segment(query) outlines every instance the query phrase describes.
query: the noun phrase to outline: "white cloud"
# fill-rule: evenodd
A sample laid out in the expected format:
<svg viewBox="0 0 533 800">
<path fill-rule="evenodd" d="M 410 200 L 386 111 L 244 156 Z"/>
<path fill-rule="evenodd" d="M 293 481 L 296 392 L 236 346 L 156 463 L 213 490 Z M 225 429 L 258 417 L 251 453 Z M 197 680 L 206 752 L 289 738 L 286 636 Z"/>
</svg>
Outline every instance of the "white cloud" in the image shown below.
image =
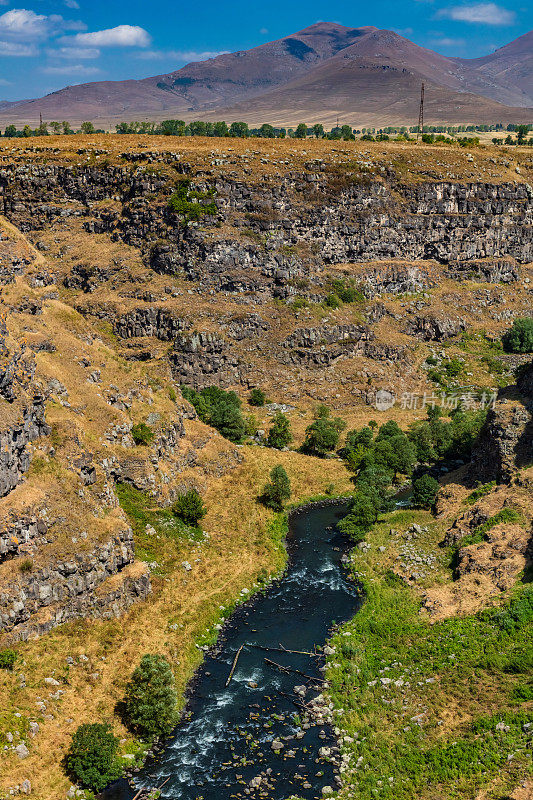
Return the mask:
<svg viewBox="0 0 533 800">
<path fill-rule="evenodd" d="M 100 73 L 99 69 L 95 67 L 87 67 L 83 65 L 66 65 L 62 66 L 50 66 L 43 68 L 43 72 L 47 74 L 82 76 L 91 76 Z"/>
<path fill-rule="evenodd" d="M 26 44 L 18 42 L 0 41 L 0 57 L 30 57 L 38 55 L 38 49 L 32 44 Z"/>
<path fill-rule="evenodd" d="M 79 44 L 99 47 L 114 46 L 132 46 L 145 47 L 149 46 L 151 42 L 151 38 L 147 31 L 138 26 L 120 25 L 114 28 L 98 31 L 78 34 L 72 39 Z"/>
<path fill-rule="evenodd" d="M 259 30 L 260 34 L 265 35 L 269 32 L 267 28 L 264 27 Z"/>
<path fill-rule="evenodd" d="M 5 79 L 1 78 L 0 79 L 0 85 L 5 86 L 11 85 L 11 82 Z"/>
<path fill-rule="evenodd" d="M 61 32 L 72 30 L 82 30 L 86 27 L 82 22 L 68 21 L 64 20 L 60 15 L 41 15 L 27 9 L 11 9 L 0 16 L 0 37 L 13 41 L 26 42 L 34 42 L 48 38 Z"/>
<path fill-rule="evenodd" d="M 84 60 L 95 59 L 100 56 L 100 50 L 96 48 L 70 47 L 59 47 L 61 48 L 47 50 L 47 55 L 53 58 Z"/>
<path fill-rule="evenodd" d="M 469 5 L 457 6 L 440 10 L 436 16 L 449 18 L 456 21 L 462 21 L 472 23 L 491 25 L 511 25 L 515 20 L 515 12 L 499 6 L 495 3 L 490 2 L 488 3 L 478 3 Z"/>
<path fill-rule="evenodd" d="M 445 47 L 460 47 L 466 44 L 465 40 L 460 38 L 443 37 L 432 40 L 432 44 Z"/>
<path fill-rule="evenodd" d="M 146 60 L 172 60 L 180 62 L 190 62 L 203 61 L 226 53 L 229 51 L 207 51 L 203 52 L 189 51 L 163 51 L 149 50 L 137 54 L 137 57 Z"/>
<path fill-rule="evenodd" d="M 64 0 L 64 4 L 69 8 L 74 9 L 79 9 L 80 7 L 79 3 L 75 0 Z"/>
</svg>

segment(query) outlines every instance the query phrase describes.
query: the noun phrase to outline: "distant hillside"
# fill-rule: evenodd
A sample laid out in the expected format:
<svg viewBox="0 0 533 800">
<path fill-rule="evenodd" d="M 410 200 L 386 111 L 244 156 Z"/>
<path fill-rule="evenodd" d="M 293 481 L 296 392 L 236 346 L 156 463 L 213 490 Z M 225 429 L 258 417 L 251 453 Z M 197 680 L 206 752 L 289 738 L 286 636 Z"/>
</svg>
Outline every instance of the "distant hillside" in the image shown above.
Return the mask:
<svg viewBox="0 0 533 800">
<path fill-rule="evenodd" d="M 296 121 L 332 123 L 338 116 L 354 125 L 416 122 L 420 82 L 427 81 L 427 120 L 434 122 L 528 122 L 533 120 L 533 61 L 532 32 L 527 34 L 486 57 L 470 60 L 446 57 L 415 44 L 393 32 L 372 27 L 350 28 L 333 23 L 322 22 L 280 39 L 249 50 L 226 54 L 201 62 L 192 63 L 174 72 L 141 80 L 103 81 L 66 87 L 43 98 L 0 104 L 0 124 L 37 124 L 41 113 L 46 120 L 69 119 L 74 125 L 88 119 L 103 125 L 112 125 L 119 120 L 179 118 L 242 118 L 246 121 L 291 124 Z"/>
</svg>

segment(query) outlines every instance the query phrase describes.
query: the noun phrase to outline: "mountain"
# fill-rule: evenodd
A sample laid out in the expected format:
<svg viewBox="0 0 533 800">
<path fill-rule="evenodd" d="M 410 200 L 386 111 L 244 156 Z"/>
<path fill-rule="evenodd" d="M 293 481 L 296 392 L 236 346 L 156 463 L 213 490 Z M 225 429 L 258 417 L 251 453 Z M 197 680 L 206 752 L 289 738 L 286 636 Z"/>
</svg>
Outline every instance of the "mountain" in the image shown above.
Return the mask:
<svg viewBox="0 0 533 800">
<path fill-rule="evenodd" d="M 119 120 L 181 118 L 242 118 L 247 121 L 291 124 L 297 120 L 333 122 L 337 115 L 355 125 L 412 122 L 417 115 L 420 83 L 426 81 L 428 118 L 435 122 L 489 122 L 530 121 L 533 117 L 533 74 L 532 33 L 526 34 L 487 57 L 470 60 L 447 57 L 417 45 L 392 31 L 368 27 L 350 28 L 333 23 L 321 22 L 286 37 L 248 50 L 225 54 L 205 61 L 192 63 L 174 72 L 141 80 L 105 81 L 70 86 L 39 99 L 0 104 L 0 123 L 36 124 L 41 113 L 45 119 L 69 119 L 73 124 L 89 119 L 102 125 L 112 125 Z"/>
<path fill-rule="evenodd" d="M 513 84 L 524 93 L 528 105 L 533 105 L 533 31 L 530 31 L 507 45 L 497 50 L 492 54 L 469 62 L 479 72 L 497 81 Z"/>
<path fill-rule="evenodd" d="M 331 127 L 339 119 L 355 126 L 384 126 L 388 124 L 415 124 L 418 118 L 421 78 L 426 77 L 406 69 L 385 64 L 379 65 L 363 59 L 342 55 L 325 63 L 308 74 L 272 91 L 222 110 L 202 115 L 206 119 L 224 118 L 241 119 L 253 125 L 263 122 L 279 125 L 294 125 L 302 121 L 320 122 Z M 425 101 L 425 118 L 428 123 L 477 123 L 530 121 L 533 117 L 533 110 L 521 107 L 511 108 L 479 95 L 451 90 L 426 80 Z"/>
</svg>

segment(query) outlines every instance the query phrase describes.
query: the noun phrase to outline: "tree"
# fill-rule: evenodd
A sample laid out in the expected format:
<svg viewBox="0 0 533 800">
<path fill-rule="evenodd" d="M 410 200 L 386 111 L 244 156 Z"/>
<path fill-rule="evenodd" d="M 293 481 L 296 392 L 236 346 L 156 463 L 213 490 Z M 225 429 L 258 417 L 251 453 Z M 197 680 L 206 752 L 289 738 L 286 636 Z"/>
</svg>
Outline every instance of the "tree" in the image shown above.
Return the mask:
<svg viewBox="0 0 533 800">
<path fill-rule="evenodd" d="M 212 410 L 211 415 L 211 424 L 226 438 L 230 441 L 236 444 L 241 443 L 246 433 L 246 423 L 240 410 L 240 407 L 230 403 L 217 404 Z"/>
<path fill-rule="evenodd" d="M 314 124 L 312 128 L 313 134 L 317 139 L 323 137 L 324 133 L 324 128 L 322 124 Z"/>
<path fill-rule="evenodd" d="M 519 318 L 515 320 L 511 328 L 506 332 L 502 338 L 503 346 L 506 352 L 513 353 L 529 353 L 533 352 L 533 318 L 528 317 L 524 318 Z"/>
<path fill-rule="evenodd" d="M 259 131 L 259 135 L 263 138 L 275 138 L 275 131 L 273 126 L 265 123 L 261 127 Z"/>
<path fill-rule="evenodd" d="M 69 749 L 65 758 L 65 766 L 68 773 L 74 780 L 85 788 L 99 793 L 107 784 L 120 776 L 121 770 L 117 763 L 116 758 L 119 741 L 113 734 L 109 724 L 93 723 L 80 725 L 74 735 Z"/>
<path fill-rule="evenodd" d="M 270 482 L 265 485 L 261 498 L 262 503 L 275 511 L 282 511 L 284 502 L 291 497 L 291 487 L 289 478 L 283 466 L 277 465 L 270 471 Z"/>
<path fill-rule="evenodd" d="M 22 136 L 26 138 L 32 137 L 33 133 L 33 132 L 29 125 L 25 125 L 22 132 Z"/>
<path fill-rule="evenodd" d="M 353 501 L 348 515 L 341 520 L 338 525 L 339 529 L 343 533 L 350 536 L 355 541 L 362 541 L 370 527 L 376 522 L 378 515 L 378 510 L 372 498 L 367 493 L 361 493 L 356 495 Z"/>
<path fill-rule="evenodd" d="M 392 471 L 394 480 L 398 473 L 405 474 L 409 474 L 411 471 L 416 459 L 416 452 L 414 446 L 402 431 L 400 434 L 379 440 L 376 439 L 376 443 L 373 449 L 373 457 L 376 464 L 384 467 Z"/>
<path fill-rule="evenodd" d="M 193 488 L 178 497 L 172 505 L 172 513 L 188 525 L 196 526 L 201 519 L 206 515 L 207 511 L 201 496 L 197 490 Z"/>
<path fill-rule="evenodd" d="M 295 138 L 304 139 L 307 137 L 307 125 L 304 123 L 299 123 L 295 131 L 294 136 Z"/>
<path fill-rule="evenodd" d="M 151 739 L 169 734 L 176 721 L 176 710 L 177 694 L 174 683 L 174 676 L 167 660 L 162 655 L 147 654 L 142 657 L 140 664 L 134 671 L 126 689 L 124 708 L 125 719 L 131 729 L 146 738 Z"/>
<path fill-rule="evenodd" d="M 281 412 L 277 412 L 275 416 L 271 427 L 268 434 L 267 441 L 268 446 L 280 450 L 288 446 L 293 438 L 290 426 L 290 422 L 287 416 Z"/>
<path fill-rule="evenodd" d="M 527 135 L 532 127 L 526 124 L 522 124 L 517 126 L 516 130 L 517 138 L 517 144 L 521 146 L 524 142 Z"/>
<path fill-rule="evenodd" d="M 58 121 L 52 121 L 51 123 L 50 121 L 50 126 L 54 135 L 60 135 L 62 131 L 62 124 Z"/>
<path fill-rule="evenodd" d="M 16 126 L 11 124 L 6 127 L 4 137 L 13 138 L 17 136 L 17 131 Z"/>
<path fill-rule="evenodd" d="M 233 122 L 230 127 L 229 132 L 229 136 L 233 137 L 242 138 L 247 138 L 250 134 L 248 124 L 244 122 Z"/>
<path fill-rule="evenodd" d="M 95 134 L 96 132 L 95 128 L 92 122 L 82 122 L 81 127 L 81 132 L 88 135 L 91 134 Z"/>
<path fill-rule="evenodd" d="M 255 407 L 259 407 L 264 406 L 266 401 L 266 397 L 264 393 L 261 389 L 257 388 L 253 388 L 250 393 L 249 404 Z"/>
<path fill-rule="evenodd" d="M 412 501 L 414 505 L 424 508 L 429 509 L 434 505 L 439 489 L 438 481 L 427 473 L 425 473 L 413 482 L 413 486 Z"/>
<path fill-rule="evenodd" d="M 67 121 L 62 121 L 61 126 L 62 124 L 63 133 L 64 135 L 68 135 L 73 134 L 73 131 L 69 122 Z"/>
<path fill-rule="evenodd" d="M 227 124 L 223 121 L 219 121 L 214 123 L 213 128 L 213 135 L 216 137 L 224 137 L 228 136 L 228 128 Z"/>
<path fill-rule="evenodd" d="M 340 433 L 345 425 L 344 421 L 338 418 L 320 417 L 306 429 L 306 437 L 301 448 L 302 452 L 320 457 L 324 457 L 329 453 L 335 450 L 338 444 Z"/>
</svg>

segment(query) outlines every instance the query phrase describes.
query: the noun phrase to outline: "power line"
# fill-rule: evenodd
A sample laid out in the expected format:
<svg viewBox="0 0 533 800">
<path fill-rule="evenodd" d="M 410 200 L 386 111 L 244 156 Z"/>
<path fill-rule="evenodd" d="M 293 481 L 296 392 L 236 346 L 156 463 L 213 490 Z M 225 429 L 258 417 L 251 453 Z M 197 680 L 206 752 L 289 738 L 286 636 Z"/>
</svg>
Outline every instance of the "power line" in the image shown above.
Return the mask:
<svg viewBox="0 0 533 800">
<path fill-rule="evenodd" d="M 424 81 L 421 86 L 420 106 L 419 113 L 417 140 L 419 139 L 423 133 L 424 119 L 424 102 L 425 86 Z"/>
</svg>

